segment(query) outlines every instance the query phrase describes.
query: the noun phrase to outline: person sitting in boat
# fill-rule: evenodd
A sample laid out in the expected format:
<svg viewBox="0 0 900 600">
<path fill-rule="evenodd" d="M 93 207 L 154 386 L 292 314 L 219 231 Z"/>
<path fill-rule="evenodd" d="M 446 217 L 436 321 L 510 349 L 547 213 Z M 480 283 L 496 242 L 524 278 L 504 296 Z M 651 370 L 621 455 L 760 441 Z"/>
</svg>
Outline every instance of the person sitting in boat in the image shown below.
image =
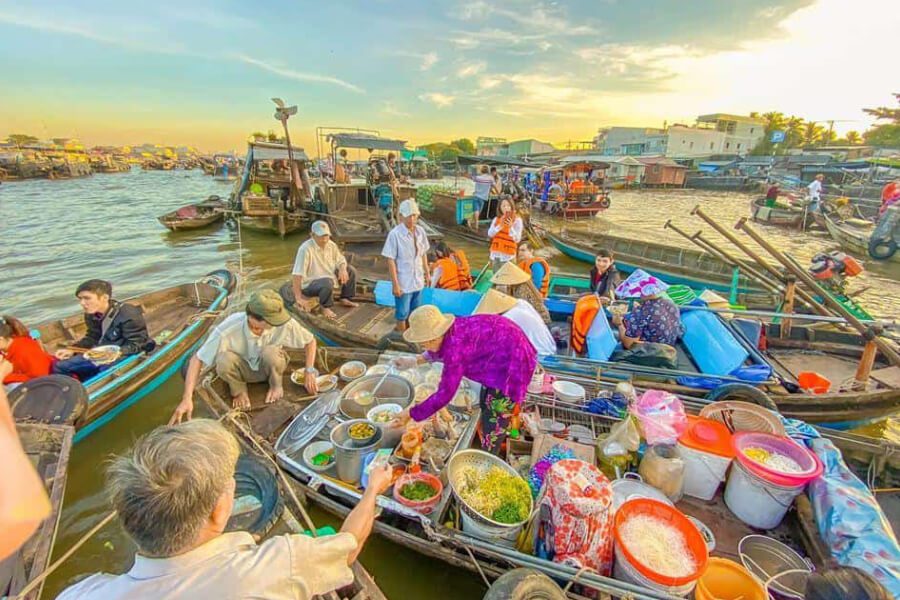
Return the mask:
<svg viewBox="0 0 900 600">
<path fill-rule="evenodd" d="M 765 206 L 770 208 L 776 206 L 780 190 L 778 182 L 772 182 L 772 183 L 767 190 L 765 198 Z"/>
<path fill-rule="evenodd" d="M 511 261 L 504 264 L 492 277 L 491 282 L 502 290 L 515 298 L 524 300 L 530 304 L 540 316 L 543 322 L 549 325 L 551 321 L 550 315 L 544 303 L 544 299 L 533 282 L 530 275 Z"/>
<path fill-rule="evenodd" d="M 625 349 L 629 350 L 641 343 L 656 343 L 674 347 L 677 341 L 684 333 L 684 327 L 681 321 L 678 307 L 667 297 L 663 295 L 668 286 L 657 278 L 639 269 L 617 288 L 616 293 L 620 297 L 640 299 L 637 307 L 622 316 L 613 315 L 612 324 L 619 328 L 620 340 Z"/>
<path fill-rule="evenodd" d="M 469 263 L 465 254 L 462 250 L 453 250 L 444 241 L 436 243 L 435 249 L 436 259 L 432 266 L 431 275 L 431 285 L 436 288 L 457 291 L 464 291 L 472 288 L 473 280 Z"/>
<path fill-rule="evenodd" d="M 112 298 L 112 286 L 108 281 L 93 279 L 84 282 L 78 286 L 75 294 L 83 310 L 86 333 L 82 338 L 74 342 L 72 346 L 80 350 L 87 350 L 100 346 L 111 345 L 118 346 L 120 351 L 119 360 L 139 353 L 152 351 L 156 345 L 149 333 L 141 307 L 117 301 Z M 58 360 L 53 368 L 53 373 L 76 377 L 83 382 L 116 363 L 98 365 L 69 348 L 56 350 L 55 356 Z"/>
<path fill-rule="evenodd" d="M 590 271 L 590 283 L 592 292 L 598 295 L 602 304 L 608 304 L 615 299 L 615 290 L 619 283 L 619 275 L 615 265 L 613 252 L 605 248 L 599 248 L 596 253 L 594 266 Z"/>
<path fill-rule="evenodd" d="M 547 297 L 549 289 L 550 275 L 550 267 L 548 263 L 544 258 L 535 256 L 527 240 L 523 240 L 518 243 L 517 248 L 517 263 L 518 267 L 530 275 L 534 286 L 539 290 L 540 294 L 543 298 Z"/>
<path fill-rule="evenodd" d="M 284 397 L 283 378 L 289 362 L 283 348 L 305 349 L 305 369 L 304 386 L 311 395 L 317 393 L 315 361 L 316 341 L 310 332 L 290 316 L 280 295 L 275 290 L 262 290 L 251 295 L 244 312 L 235 312 L 215 326 L 203 344 L 190 360 L 185 377 L 183 397 L 170 420 L 170 424 L 180 423 L 183 418 L 191 419 L 193 407 L 193 394 L 203 368 L 215 368 L 217 375 L 228 384 L 234 408 L 244 410 L 252 408 L 247 388 L 249 383 L 268 382 L 269 388 L 265 397 L 265 404 L 273 403 Z"/>
<path fill-rule="evenodd" d="M 507 436 L 513 416 L 517 414 L 537 364 L 537 355 L 534 347 L 517 324 L 499 315 L 484 314 L 462 317 L 442 314 L 435 305 L 423 305 L 410 314 L 410 326 L 402 335 L 407 342 L 420 345 L 426 352 L 415 357 L 400 357 L 394 361 L 398 368 L 409 368 L 428 361 L 439 361 L 444 364 L 437 391 L 422 402 L 399 413 L 393 424 L 403 426 L 411 419 L 422 423 L 451 402 L 464 376 L 482 385 L 482 393 L 480 401 L 482 448 L 498 455 Z"/>
<path fill-rule="evenodd" d="M 46 353 L 40 343 L 31 337 L 28 330 L 22 322 L 12 316 L 3 316 L 0 320 L 0 383 L 11 388 L 34 378 L 48 375 L 51 371 L 53 361 L 53 357 Z"/>
<path fill-rule="evenodd" d="M 358 305 L 352 301 L 356 288 L 356 271 L 347 261 L 335 242 L 331 240 L 330 229 L 327 222 L 319 220 L 311 225 L 311 238 L 301 244 L 297 252 L 292 273 L 292 288 L 296 307 L 303 312 L 311 310 L 312 298 L 317 297 L 322 310 L 322 314 L 330 320 L 338 317 L 332 309 L 334 305 L 334 288 L 336 284 L 340 286 L 339 304 L 351 308 Z"/>
<path fill-rule="evenodd" d="M 486 165 L 481 165 L 479 172 L 473 179 L 474 184 L 473 201 L 473 215 L 469 226 L 477 232 L 478 228 L 479 217 L 485 205 L 489 200 L 491 195 L 493 184 L 493 180 Z"/>
<path fill-rule="evenodd" d="M 887 589 L 876 579 L 871 575 L 856 567 L 837 567 L 837 568 L 811 573 L 807 581 L 804 598 L 808 600 L 889 600 L 893 597 Z"/>
<path fill-rule="evenodd" d="M 492 264 L 492 268 L 495 273 L 506 263 L 514 260 L 516 256 L 517 244 L 522 238 L 524 227 L 524 223 L 521 217 L 517 215 L 513 201 L 507 197 L 500 200 L 497 214 L 492 221 L 488 231 L 488 236 L 491 240 L 490 249 L 490 257 Z"/>
<path fill-rule="evenodd" d="M 513 297 L 493 289 L 489 289 L 482 297 L 473 314 L 486 314 L 501 315 L 518 325 L 535 349 L 539 357 L 555 354 L 557 350 L 557 344 L 551 332 L 538 313 L 528 302 Z"/>
<path fill-rule="evenodd" d="M 372 469 L 368 486 L 336 534 L 314 537 L 300 533 L 273 536 L 259 544 L 247 531 L 224 531 L 235 506 L 235 474 L 241 450 L 237 439 L 219 421 L 200 419 L 176 426 L 160 426 L 138 439 L 129 451 L 113 460 L 107 470 L 107 487 L 120 524 L 137 549 L 132 568 L 121 576 L 98 572 L 65 589 L 57 598 L 64 600 L 261 598 L 310 599 L 355 582 L 352 567 L 371 533 L 376 515 L 376 498 L 391 486 L 391 466 Z"/>
<path fill-rule="evenodd" d="M 400 204 L 398 212 L 401 222 L 388 233 L 381 255 L 387 258 L 395 304 L 396 331 L 401 332 L 406 329 L 406 322 L 411 310 L 418 306 L 420 293 L 429 281 L 428 276 L 429 266 L 427 256 L 430 245 L 426 232 L 418 223 L 420 212 L 418 205 L 413 199 L 407 199 Z"/>
</svg>

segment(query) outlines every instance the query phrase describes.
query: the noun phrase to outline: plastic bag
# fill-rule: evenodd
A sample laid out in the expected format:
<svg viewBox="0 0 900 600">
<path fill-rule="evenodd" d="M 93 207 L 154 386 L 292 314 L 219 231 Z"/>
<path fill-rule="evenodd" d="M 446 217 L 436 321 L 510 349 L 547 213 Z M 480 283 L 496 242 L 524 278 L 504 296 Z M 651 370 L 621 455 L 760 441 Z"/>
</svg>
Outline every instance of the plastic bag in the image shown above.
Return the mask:
<svg viewBox="0 0 900 600">
<path fill-rule="evenodd" d="M 680 436 L 687 428 L 687 418 L 683 405 L 678 397 L 667 392 L 656 390 L 648 390 L 635 402 L 631 409 L 632 413 L 638 418 L 644 438 L 650 446 L 661 444 L 674 445 Z"/>
<path fill-rule="evenodd" d="M 634 419 L 627 415 L 623 420 L 612 427 L 608 436 L 604 438 L 598 438 L 597 445 L 597 458 L 599 467 L 608 478 L 613 479 L 622 477 L 636 462 L 636 452 L 640 445 L 640 433 Z"/>
<path fill-rule="evenodd" d="M 649 484 L 663 492 L 672 502 L 678 502 L 683 495 L 685 463 L 679 454 L 676 446 L 668 445 L 656 445 L 648 448 L 640 463 L 639 472 L 645 483 Z"/>
</svg>

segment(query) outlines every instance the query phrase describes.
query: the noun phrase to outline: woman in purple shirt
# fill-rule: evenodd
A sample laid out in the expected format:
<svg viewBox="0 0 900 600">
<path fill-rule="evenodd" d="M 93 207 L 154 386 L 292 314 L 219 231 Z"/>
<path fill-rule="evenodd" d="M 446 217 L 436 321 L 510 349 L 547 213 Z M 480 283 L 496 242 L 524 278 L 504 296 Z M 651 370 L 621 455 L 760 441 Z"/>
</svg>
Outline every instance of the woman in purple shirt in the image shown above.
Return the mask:
<svg viewBox="0 0 900 600">
<path fill-rule="evenodd" d="M 438 360 L 444 364 L 437 391 L 420 404 L 404 410 L 395 420 L 404 426 L 410 418 L 418 422 L 424 421 L 451 402 L 464 376 L 482 385 L 481 407 L 482 445 L 485 450 L 498 454 L 505 438 L 515 407 L 524 400 L 527 388 L 537 363 L 536 351 L 519 327 L 501 315 L 479 315 L 458 318 L 443 314 L 434 305 L 425 305 L 414 310 L 409 318 L 409 328 L 402 334 L 408 342 L 419 344 L 427 352 L 414 358 L 398 359 L 398 366 L 408 366 Z"/>
</svg>

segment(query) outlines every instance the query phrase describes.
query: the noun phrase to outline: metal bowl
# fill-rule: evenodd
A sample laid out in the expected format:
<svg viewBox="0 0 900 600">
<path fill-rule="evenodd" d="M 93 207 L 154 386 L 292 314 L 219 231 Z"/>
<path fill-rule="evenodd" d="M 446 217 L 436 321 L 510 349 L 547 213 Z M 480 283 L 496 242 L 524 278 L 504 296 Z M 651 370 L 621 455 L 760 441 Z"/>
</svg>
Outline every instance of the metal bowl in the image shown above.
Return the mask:
<svg viewBox="0 0 900 600">
<path fill-rule="evenodd" d="M 377 405 L 389 403 L 397 404 L 404 408 L 410 405 L 414 392 L 412 385 L 405 379 L 396 375 L 391 374 L 387 375 L 367 375 L 348 384 L 343 391 L 340 406 L 340 412 L 350 419 L 365 419 L 368 412 Z M 365 396 L 365 392 L 372 392 L 378 384 L 384 377 L 384 380 L 377 392 L 377 397 L 370 397 L 361 403 L 357 401 Z"/>
</svg>

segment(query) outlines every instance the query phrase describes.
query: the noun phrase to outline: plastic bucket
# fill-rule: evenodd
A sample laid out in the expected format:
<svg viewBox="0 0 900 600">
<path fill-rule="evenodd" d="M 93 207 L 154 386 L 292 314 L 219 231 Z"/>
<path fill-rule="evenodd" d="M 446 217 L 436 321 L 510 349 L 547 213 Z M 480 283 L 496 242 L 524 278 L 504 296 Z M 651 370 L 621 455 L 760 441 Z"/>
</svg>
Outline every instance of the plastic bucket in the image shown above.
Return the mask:
<svg viewBox="0 0 900 600">
<path fill-rule="evenodd" d="M 816 455 L 807 449 L 789 438 L 762 433 L 750 432 L 737 432 L 733 438 L 733 442 L 736 455 L 736 462 L 740 463 L 746 470 L 767 481 L 784 488 L 791 488 L 797 486 L 802 486 L 820 476 L 823 470 L 823 465 Z M 794 473 L 779 471 L 750 458 L 744 451 L 754 447 L 773 453 L 780 454 L 791 459 L 799 465 L 801 471 Z"/>
<path fill-rule="evenodd" d="M 506 527 L 495 526 L 487 523 L 481 519 L 475 519 L 469 515 L 465 507 L 461 506 L 460 514 L 463 532 L 467 533 L 477 538 L 492 542 L 505 547 L 515 547 L 517 539 L 522 529 L 524 524 Z"/>
<path fill-rule="evenodd" d="M 780 524 L 796 496 L 803 492 L 806 483 L 791 487 L 778 485 L 766 480 L 750 471 L 740 462 L 736 461 L 727 482 L 724 495 L 725 504 L 741 521 L 757 529 L 771 529 Z"/>
<path fill-rule="evenodd" d="M 691 448 L 679 442 L 678 447 L 681 456 L 685 463 L 684 482 L 684 494 L 705 500 L 711 500 L 715 495 L 720 483 L 725 480 L 727 471 L 731 463 L 731 458 L 725 457 Z"/>
<path fill-rule="evenodd" d="M 697 527 L 683 514 L 672 506 L 652 499 L 642 498 L 628 501 L 621 506 L 615 515 L 613 531 L 615 546 L 615 558 L 614 577 L 639 584 L 651 589 L 678 595 L 687 595 L 695 586 L 697 580 L 704 571 L 708 561 L 708 552 L 706 542 Z M 688 551 L 692 554 L 697 566 L 693 573 L 682 577 L 672 577 L 656 572 L 638 560 L 623 543 L 620 533 L 621 526 L 630 518 L 639 515 L 643 515 L 656 518 L 679 530 L 684 537 Z"/>
<path fill-rule="evenodd" d="M 710 558 L 707 569 L 697 582 L 694 598 L 698 600 L 766 600 L 767 595 L 762 583 L 741 565 L 733 561 L 721 558 Z"/>
<path fill-rule="evenodd" d="M 828 392 L 831 386 L 831 381 L 823 376 L 815 372 L 800 372 L 797 377 L 799 386 L 803 389 L 813 394 L 823 394 Z"/>
</svg>

